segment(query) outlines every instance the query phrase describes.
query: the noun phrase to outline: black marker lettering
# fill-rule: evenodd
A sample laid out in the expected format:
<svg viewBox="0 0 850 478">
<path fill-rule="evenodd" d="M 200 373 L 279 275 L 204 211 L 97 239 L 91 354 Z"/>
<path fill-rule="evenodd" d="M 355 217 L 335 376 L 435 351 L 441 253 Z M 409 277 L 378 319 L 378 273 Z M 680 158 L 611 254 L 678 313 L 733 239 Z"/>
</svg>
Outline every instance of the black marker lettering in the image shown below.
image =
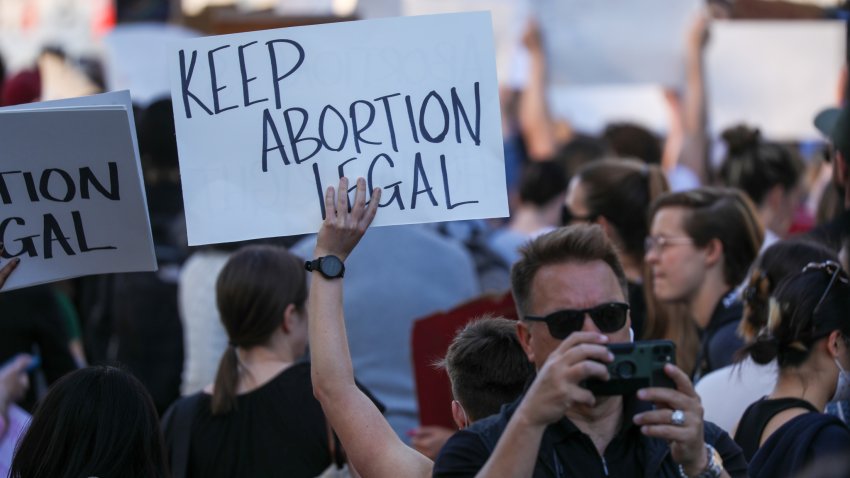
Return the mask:
<svg viewBox="0 0 850 478">
<path fill-rule="evenodd" d="M 179 53 L 180 71 L 181 77 L 181 90 L 183 101 L 185 114 L 188 120 L 192 118 L 191 110 L 189 104 L 189 98 L 193 99 L 206 113 L 213 116 L 213 112 L 193 93 L 189 89 L 193 74 L 197 57 L 197 51 L 192 51 L 188 72 L 186 71 L 185 56 L 184 50 L 180 50 Z"/>
<path fill-rule="evenodd" d="M 253 101 L 250 100 L 248 83 L 257 79 L 257 77 L 252 77 L 248 78 L 247 67 L 245 59 L 244 49 L 258 42 L 253 41 L 238 47 L 238 53 L 242 83 L 243 99 L 243 103 L 245 107 L 262 102 L 268 101 L 268 98 L 265 98 Z"/>
<path fill-rule="evenodd" d="M 225 90 L 226 86 L 219 87 L 215 68 L 214 53 L 216 52 L 231 47 L 228 45 L 224 45 L 208 52 L 208 63 L 211 81 L 211 89 L 215 115 L 237 107 L 236 105 L 229 106 L 224 108 L 220 108 L 219 92 Z"/>
</svg>

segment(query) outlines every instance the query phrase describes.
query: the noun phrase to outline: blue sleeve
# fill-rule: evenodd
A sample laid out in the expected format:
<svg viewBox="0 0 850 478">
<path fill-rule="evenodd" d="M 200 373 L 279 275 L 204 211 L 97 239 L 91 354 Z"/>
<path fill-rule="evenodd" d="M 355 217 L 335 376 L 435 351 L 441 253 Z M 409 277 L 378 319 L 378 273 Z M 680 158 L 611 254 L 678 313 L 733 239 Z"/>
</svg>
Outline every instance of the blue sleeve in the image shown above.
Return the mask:
<svg viewBox="0 0 850 478">
<path fill-rule="evenodd" d="M 835 423 L 820 430 L 809 446 L 809 451 L 810 455 L 807 461 L 810 462 L 824 458 L 846 455 L 848 449 L 850 449 L 850 429 L 840 423 Z"/>
<path fill-rule="evenodd" d="M 708 347 L 709 360 L 713 371 L 731 364 L 737 351 L 744 345 L 742 340 L 737 334 L 738 321 L 734 321 L 723 326 L 714 334 Z"/>
<path fill-rule="evenodd" d="M 442 448 L 435 461 L 433 471 L 433 477 L 474 477 L 486 462 L 490 455 L 490 451 L 485 445 L 478 434 L 465 430 L 461 430 L 453 435 Z"/>
</svg>

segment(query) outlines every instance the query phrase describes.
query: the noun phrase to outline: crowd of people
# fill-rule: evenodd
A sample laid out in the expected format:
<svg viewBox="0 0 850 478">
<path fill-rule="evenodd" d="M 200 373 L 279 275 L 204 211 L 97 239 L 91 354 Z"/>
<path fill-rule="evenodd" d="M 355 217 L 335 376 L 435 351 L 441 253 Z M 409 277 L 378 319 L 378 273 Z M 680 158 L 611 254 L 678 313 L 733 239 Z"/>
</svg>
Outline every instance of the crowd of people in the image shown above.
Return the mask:
<svg viewBox="0 0 850 478">
<path fill-rule="evenodd" d="M 679 122 L 664 139 L 639 124 L 611 123 L 600 136 L 583 133 L 553 116 L 546 98 L 545 38 L 532 22 L 523 40 L 530 57 L 527 86 L 502 92 L 503 131 L 511 215 L 505 219 L 369 228 L 380 209 L 381 188 L 369 190 L 364 178 L 344 178 L 324 192 L 325 218 L 318 234 L 191 248 L 187 246 L 171 101 L 162 99 L 134 112 L 159 272 L 94 276 L 0 293 L 0 455 L 0 472 L 12 478 L 145 477 L 463 477 L 850 477 L 850 111 L 843 97 L 811 120 L 822 134 L 823 146 L 816 151 L 764 137 L 756 125 L 736 124 L 714 140 L 707 130 L 703 56 L 713 17 L 728 14 L 726 2 L 711 2 L 713 10 L 696 18 L 685 39 L 687 86 L 669 94 Z M 448 347 L 426 365 L 447 377 L 452 398 L 441 405 L 451 426 L 421 420 L 422 386 L 412 359 L 412 328 L 421 319 L 508 292 L 515 310 L 458 317 Z M 614 364 L 624 344 L 669 341 L 676 349 L 651 376 L 625 392 L 592 392 L 592 384 L 622 377 Z M 46 66 L 65 61 L 60 49 L 45 49 L 37 67 L 16 73 L 0 69 L 0 107 L 41 100 Z M 0 286 L 26 262 L 5 255 L 0 243 Z M 89 68 L 87 88 L 103 88 L 96 68 Z"/>
</svg>

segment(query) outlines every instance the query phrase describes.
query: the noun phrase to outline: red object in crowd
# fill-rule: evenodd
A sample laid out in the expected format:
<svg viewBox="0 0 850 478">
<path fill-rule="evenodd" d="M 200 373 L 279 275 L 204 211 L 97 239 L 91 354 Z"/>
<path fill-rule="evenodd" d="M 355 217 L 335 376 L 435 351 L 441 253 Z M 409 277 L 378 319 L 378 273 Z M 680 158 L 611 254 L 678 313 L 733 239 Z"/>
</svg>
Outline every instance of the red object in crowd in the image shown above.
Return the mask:
<svg viewBox="0 0 850 478">
<path fill-rule="evenodd" d="M 512 295 L 509 291 L 499 295 L 486 295 L 473 300 L 448 311 L 437 313 L 414 322 L 412 333 L 412 357 L 419 409 L 420 425 L 425 426 L 440 426 L 452 429 L 456 428 L 452 417 L 451 408 L 452 395 L 450 382 L 446 370 L 435 368 L 434 363 L 444 358 L 449 346 L 457 332 L 470 321 L 485 315 L 500 316 L 514 320 L 518 319 Z"/>
<path fill-rule="evenodd" d="M 814 219 L 810 213 L 806 210 L 805 206 L 800 205 L 795 211 L 792 222 L 788 234 L 788 236 L 803 234 L 807 233 L 814 227 L 815 223 Z"/>
<path fill-rule="evenodd" d="M 29 103 L 39 100 L 41 93 L 41 84 L 40 75 L 38 69 L 23 70 L 7 79 L 2 86 L 2 91 L 0 95 L 0 106 L 10 106 Z"/>
<path fill-rule="evenodd" d="M 112 30 L 116 23 L 116 11 L 115 2 L 112 0 L 101 0 L 101 6 L 93 16 L 91 25 L 92 29 L 92 33 L 95 38 L 100 38 Z"/>
</svg>

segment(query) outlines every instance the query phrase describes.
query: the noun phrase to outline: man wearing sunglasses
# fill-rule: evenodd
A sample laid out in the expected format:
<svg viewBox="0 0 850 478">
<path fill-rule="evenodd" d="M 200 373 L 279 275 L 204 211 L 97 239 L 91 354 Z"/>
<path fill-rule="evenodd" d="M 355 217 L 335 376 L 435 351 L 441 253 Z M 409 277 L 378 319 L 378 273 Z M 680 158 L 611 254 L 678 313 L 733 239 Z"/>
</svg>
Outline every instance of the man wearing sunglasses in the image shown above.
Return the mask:
<svg viewBox="0 0 850 478">
<path fill-rule="evenodd" d="M 434 477 L 479 476 L 522 477 L 706 477 L 746 476 L 746 465 L 741 452 L 728 435 L 713 424 L 704 423 L 702 407 L 687 374 L 669 364 L 665 370 L 678 389 L 650 388 L 639 391 L 636 396 L 595 396 L 581 385 L 588 379 L 609 379 L 605 364 L 614 360 L 605 344 L 631 341 L 625 276 L 615 252 L 599 226 L 578 225 L 558 230 L 535 239 L 521 250 L 522 257 L 512 270 L 512 288 L 519 315 L 518 335 L 528 357 L 538 371 L 535 379 L 522 398 L 502 408 L 500 413 L 480 421 L 454 435 L 439 454 L 434 469 Z"/>
</svg>

